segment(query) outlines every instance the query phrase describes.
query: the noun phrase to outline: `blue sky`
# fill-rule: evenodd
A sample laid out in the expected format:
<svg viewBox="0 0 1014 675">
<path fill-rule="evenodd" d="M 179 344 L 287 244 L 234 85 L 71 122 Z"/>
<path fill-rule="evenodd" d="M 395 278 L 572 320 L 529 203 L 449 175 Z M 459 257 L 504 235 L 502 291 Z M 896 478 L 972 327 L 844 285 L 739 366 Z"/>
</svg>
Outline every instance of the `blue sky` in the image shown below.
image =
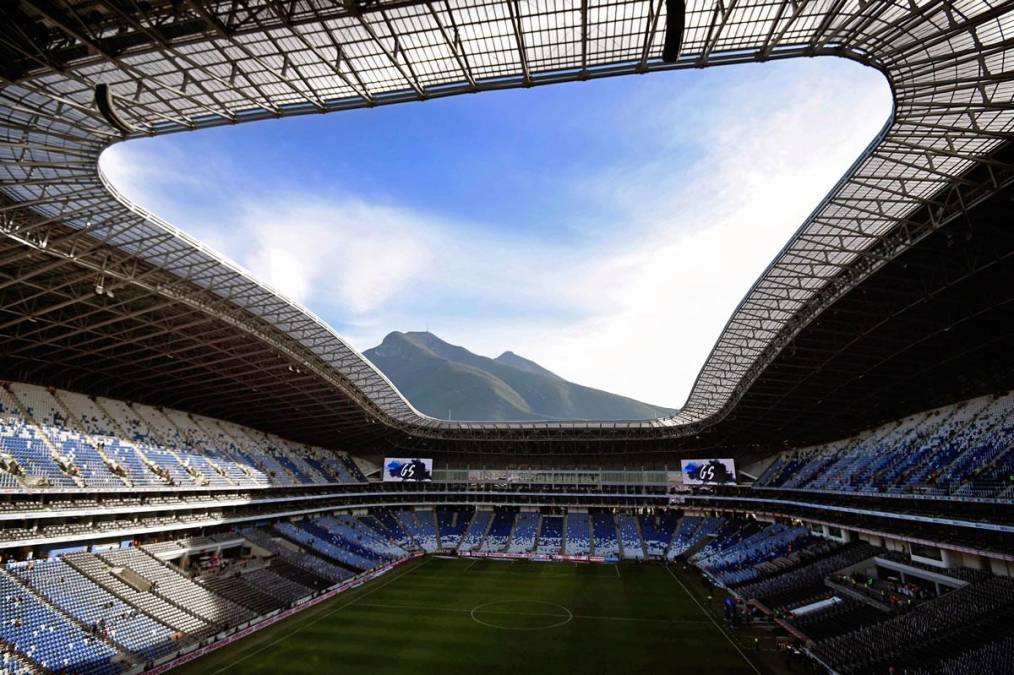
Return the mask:
<svg viewBox="0 0 1014 675">
<path fill-rule="evenodd" d="M 375 345 L 391 330 L 429 330 L 490 357 L 511 349 L 572 380 L 662 405 L 681 406 L 723 325 L 749 286 L 887 120 L 891 107 L 889 88 L 877 72 L 840 59 L 824 58 L 654 74 L 466 96 L 352 112 L 269 121 L 134 141 L 114 146 L 103 155 L 101 167 L 124 194 L 213 247 L 328 321 L 360 351 Z"/>
</svg>

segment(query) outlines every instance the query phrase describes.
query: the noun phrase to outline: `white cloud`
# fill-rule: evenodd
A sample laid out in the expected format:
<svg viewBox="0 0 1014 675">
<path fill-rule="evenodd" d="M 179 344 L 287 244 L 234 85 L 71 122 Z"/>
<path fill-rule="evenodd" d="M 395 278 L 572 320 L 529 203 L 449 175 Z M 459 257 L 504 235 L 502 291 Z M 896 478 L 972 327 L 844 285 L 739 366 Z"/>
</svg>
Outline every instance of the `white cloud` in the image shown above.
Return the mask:
<svg viewBox="0 0 1014 675">
<path fill-rule="evenodd" d="M 575 381 L 673 408 L 681 404 L 726 320 L 754 280 L 879 129 L 891 109 L 888 89 L 875 71 L 831 60 L 818 68 L 799 65 L 778 72 L 759 65 L 711 81 L 665 74 L 611 112 L 619 150 L 583 175 L 572 176 L 568 195 L 582 239 L 575 243 L 550 243 L 536 233 L 504 233 L 485 226 L 480 212 L 468 223 L 402 206 L 397 203 L 369 203 L 351 194 L 305 194 L 293 188 L 251 195 L 229 158 L 211 158 L 197 168 L 161 150 L 155 158 L 141 143 L 114 147 L 103 156 L 103 168 L 121 190 L 249 268 L 256 276 L 334 323 L 357 348 L 366 350 L 391 330 L 429 330 L 480 353 L 518 352 Z"/>
<path fill-rule="evenodd" d="M 430 255 L 429 246 L 424 237 L 427 225 L 407 213 L 392 208 L 367 205 L 351 199 L 337 201 L 302 201 L 305 195 L 290 195 L 296 199 L 276 199 L 243 203 L 236 227 L 250 237 L 242 259 L 256 276 L 302 304 L 323 304 L 348 310 L 354 318 L 382 307 L 426 268 Z"/>
</svg>

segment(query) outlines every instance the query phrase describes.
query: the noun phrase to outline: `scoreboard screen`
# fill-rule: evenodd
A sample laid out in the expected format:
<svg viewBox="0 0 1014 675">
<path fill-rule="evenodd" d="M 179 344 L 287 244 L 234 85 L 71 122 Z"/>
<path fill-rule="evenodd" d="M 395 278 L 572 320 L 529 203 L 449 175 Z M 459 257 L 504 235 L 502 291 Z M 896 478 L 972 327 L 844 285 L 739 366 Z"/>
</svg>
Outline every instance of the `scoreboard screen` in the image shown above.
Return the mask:
<svg viewBox="0 0 1014 675">
<path fill-rule="evenodd" d="M 388 482 L 409 482 L 432 481 L 433 459 L 409 458 L 385 458 L 384 462 L 383 481 Z"/>
<path fill-rule="evenodd" d="M 735 484 L 736 480 L 735 463 L 733 459 L 696 459 L 694 460 L 681 460 L 681 467 L 683 483 L 689 485 Z"/>
</svg>

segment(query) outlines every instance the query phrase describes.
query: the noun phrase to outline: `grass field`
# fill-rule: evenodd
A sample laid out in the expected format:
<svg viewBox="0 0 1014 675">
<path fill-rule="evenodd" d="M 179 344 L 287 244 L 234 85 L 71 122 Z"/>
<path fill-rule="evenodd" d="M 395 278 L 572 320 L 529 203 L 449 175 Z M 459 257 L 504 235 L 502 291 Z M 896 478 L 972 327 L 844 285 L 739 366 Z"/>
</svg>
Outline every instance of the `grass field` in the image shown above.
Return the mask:
<svg viewBox="0 0 1014 675">
<path fill-rule="evenodd" d="M 691 589 L 670 568 L 659 565 L 579 565 L 560 563 L 477 561 L 427 558 L 411 562 L 356 590 L 344 594 L 178 669 L 177 673 L 211 675 L 226 673 L 606 673 L 759 673 L 768 669 L 752 662 L 754 656 L 737 648 L 691 595 Z"/>
</svg>

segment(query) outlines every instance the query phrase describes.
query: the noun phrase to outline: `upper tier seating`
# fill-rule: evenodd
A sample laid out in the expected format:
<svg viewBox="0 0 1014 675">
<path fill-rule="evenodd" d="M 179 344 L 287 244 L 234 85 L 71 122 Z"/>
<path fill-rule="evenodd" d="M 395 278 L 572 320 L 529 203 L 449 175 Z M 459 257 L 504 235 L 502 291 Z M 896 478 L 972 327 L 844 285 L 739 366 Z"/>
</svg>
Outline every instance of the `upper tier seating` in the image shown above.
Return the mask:
<svg viewBox="0 0 1014 675">
<path fill-rule="evenodd" d="M 126 437 L 115 422 L 97 401 L 81 394 L 57 390 L 54 395 L 69 411 L 71 420 L 106 456 L 123 470 L 130 484 L 136 487 L 164 487 L 167 483 L 164 477 L 157 474 L 148 466 L 143 455 Z"/>
<path fill-rule="evenodd" d="M 101 488 L 110 487 L 124 487 L 127 483 L 112 471 L 95 446 L 88 440 L 86 435 L 69 423 L 68 413 L 57 398 L 44 388 L 30 385 L 11 384 L 11 393 L 16 396 L 36 426 L 51 442 L 59 456 L 63 458 L 65 466 L 71 467 L 71 473 L 77 476 L 89 486 Z"/>
<path fill-rule="evenodd" d="M 769 466 L 754 485 L 758 487 L 892 494 L 909 494 L 1004 499 L 1012 487 L 1008 482 L 1014 463 L 1014 391 L 997 396 L 985 396 L 925 412 L 869 430 L 854 437 L 782 454 Z"/>
<path fill-rule="evenodd" d="M 102 398 L 93 398 L 70 392 L 14 383 L 0 389 L 0 488 L 32 487 L 121 489 L 166 487 L 251 488 L 258 487 L 361 482 L 365 479 L 353 460 L 345 454 L 292 442 L 233 424 L 172 410 Z"/>
<path fill-rule="evenodd" d="M 8 477 L 7 484 L 19 484 L 10 471 L 13 461 L 20 470 L 20 476 L 31 484 L 36 485 L 43 481 L 54 487 L 65 488 L 72 488 L 76 486 L 76 482 L 57 461 L 51 448 L 40 429 L 28 421 L 11 393 L 0 387 L 0 458 L 6 456 L 0 467 L 0 471 Z"/>
<path fill-rule="evenodd" d="M 346 474 L 350 482 L 357 483 L 366 483 L 367 479 L 358 465 L 349 455 L 341 454 L 340 458 L 346 470 Z"/>
</svg>

